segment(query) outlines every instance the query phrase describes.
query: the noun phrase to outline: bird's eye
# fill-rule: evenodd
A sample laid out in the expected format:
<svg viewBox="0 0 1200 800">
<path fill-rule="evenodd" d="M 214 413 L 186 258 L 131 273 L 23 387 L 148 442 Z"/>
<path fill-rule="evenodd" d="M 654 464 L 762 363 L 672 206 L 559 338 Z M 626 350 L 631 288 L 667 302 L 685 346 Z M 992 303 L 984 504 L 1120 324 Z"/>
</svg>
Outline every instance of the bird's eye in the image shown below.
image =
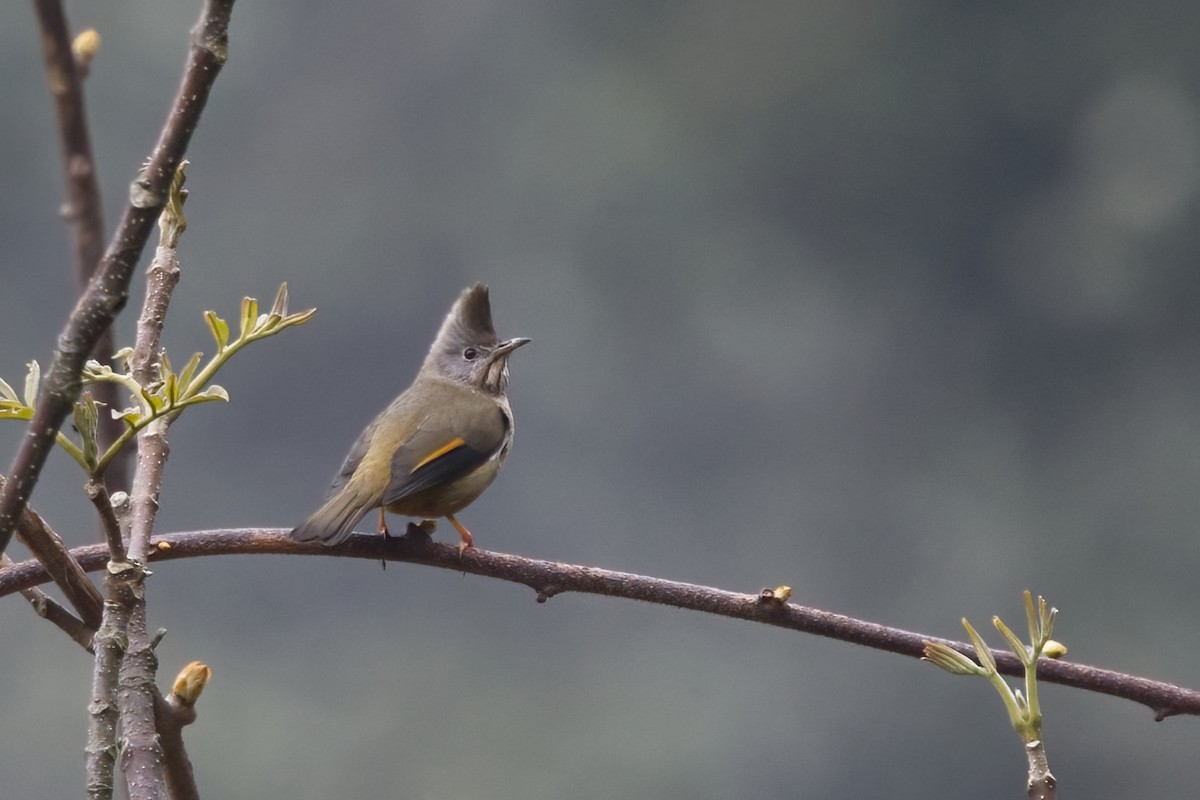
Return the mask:
<svg viewBox="0 0 1200 800">
<path fill-rule="evenodd" d="M 468 361 L 472 361 L 476 359 L 479 355 L 478 350 L 474 347 L 467 347 L 463 352 L 463 358 Z"/>
</svg>

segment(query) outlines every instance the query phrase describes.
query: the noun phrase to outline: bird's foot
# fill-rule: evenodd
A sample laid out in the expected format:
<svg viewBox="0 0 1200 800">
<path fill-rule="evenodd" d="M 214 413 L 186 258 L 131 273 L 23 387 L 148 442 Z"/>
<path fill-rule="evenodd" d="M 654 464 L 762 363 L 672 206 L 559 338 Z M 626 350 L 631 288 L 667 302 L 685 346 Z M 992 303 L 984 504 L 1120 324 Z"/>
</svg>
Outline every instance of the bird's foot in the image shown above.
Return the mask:
<svg viewBox="0 0 1200 800">
<path fill-rule="evenodd" d="M 458 549 L 460 557 L 466 549 L 474 549 L 475 545 L 471 534 L 467 528 L 463 525 L 453 516 L 448 516 L 447 519 L 452 523 L 459 533 L 461 541 Z"/>
</svg>

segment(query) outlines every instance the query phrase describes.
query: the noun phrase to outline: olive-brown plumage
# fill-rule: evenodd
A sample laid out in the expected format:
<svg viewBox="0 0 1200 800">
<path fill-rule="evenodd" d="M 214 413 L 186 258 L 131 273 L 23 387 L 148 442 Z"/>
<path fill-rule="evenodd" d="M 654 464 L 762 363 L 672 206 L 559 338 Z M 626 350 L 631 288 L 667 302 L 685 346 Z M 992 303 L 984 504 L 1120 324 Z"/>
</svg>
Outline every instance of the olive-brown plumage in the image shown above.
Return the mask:
<svg viewBox="0 0 1200 800">
<path fill-rule="evenodd" d="M 487 286 L 477 283 L 464 290 L 448 314 L 414 382 L 363 431 L 346 458 L 324 505 L 290 534 L 297 541 L 319 540 L 330 546 L 343 542 L 368 512 L 381 507 L 394 514 L 425 519 L 447 517 L 460 533 L 464 548 L 474 545 L 470 532 L 453 516 L 479 497 L 494 480 L 508 454 L 513 435 L 513 419 L 507 396 L 509 354 L 531 340 L 522 337 L 500 342 L 492 325 Z"/>
</svg>

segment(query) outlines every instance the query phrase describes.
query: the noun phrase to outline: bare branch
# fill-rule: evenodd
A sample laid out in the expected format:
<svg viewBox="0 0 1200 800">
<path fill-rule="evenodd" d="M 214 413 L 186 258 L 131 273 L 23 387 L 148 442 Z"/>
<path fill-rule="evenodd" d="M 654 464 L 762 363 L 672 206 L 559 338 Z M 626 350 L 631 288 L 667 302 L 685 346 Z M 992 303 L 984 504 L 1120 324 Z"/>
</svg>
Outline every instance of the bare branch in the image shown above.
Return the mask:
<svg viewBox="0 0 1200 800">
<path fill-rule="evenodd" d="M 20 591 L 21 595 L 28 601 L 38 615 L 53 623 L 89 652 L 93 652 L 92 642 L 94 631 L 81 620 L 39 588 L 30 588 Z M 11 566 L 14 562 L 5 554 L 0 554 L 0 568 Z"/>
<path fill-rule="evenodd" d="M 187 161 L 180 164 L 171 183 L 168 200 L 160 217 L 160 242 L 148 273 L 146 295 L 138 324 L 134 350 L 131 360 L 132 377 L 144 388 L 153 382 L 161 358 L 159 341 L 173 292 L 181 273 L 177 251 L 179 239 L 186 226 L 183 210 L 186 193 L 182 189 Z M 171 418 L 161 418 L 153 421 L 137 434 L 137 461 L 130 501 L 130 559 L 138 563 L 144 563 L 158 508 L 163 471 L 169 455 L 169 444 L 165 435 Z"/>
<path fill-rule="evenodd" d="M 117 706 L 123 743 L 122 766 L 131 800 L 153 800 L 170 795 L 175 798 L 196 796 L 190 765 L 185 770 L 179 760 L 187 761 L 179 726 L 173 727 L 164 739 L 158 723 L 169 718 L 158 710 L 165 705 L 155 683 L 157 659 L 146 628 L 145 560 L 158 506 L 162 477 L 169 451 L 166 435 L 169 419 L 162 416 L 138 432 L 136 466 L 130 497 L 128 553 L 118 540 L 110 545 L 110 559 L 106 584 L 114 627 L 127 643 L 120 665 Z M 148 274 L 147 293 L 139 319 L 135 347 L 130 366 L 135 380 L 142 386 L 150 386 L 160 361 L 159 341 L 172 294 L 180 275 L 176 250 L 179 237 L 186 225 L 182 213 L 183 198 L 184 160 L 173 176 L 166 205 L 160 217 L 161 239 Z M 108 667 L 97 658 L 94 681 L 98 682 Z"/>
<path fill-rule="evenodd" d="M 107 603 L 104 608 L 103 622 L 95 636 L 95 658 L 92 683 L 92 695 L 89 709 L 90 719 L 86 749 L 87 759 L 87 789 L 89 800 L 109 800 L 113 797 L 115 768 L 117 751 L 118 705 L 118 689 L 120 669 L 126 648 L 129 607 L 116 603 Z M 114 591 L 113 581 L 106 579 L 105 584 L 111 599 Z M 110 563 L 111 556 L 106 545 L 103 549 L 105 562 Z"/>
<path fill-rule="evenodd" d="M 114 510 L 108 490 L 100 480 L 93 478 L 86 485 L 86 493 L 95 507 L 100 518 L 105 538 L 112 560 L 119 562 L 125 560 L 125 550 L 119 521 Z"/>
<path fill-rule="evenodd" d="M 166 777 L 172 800 L 199 800 L 199 794 L 195 783 L 194 774 L 182 737 L 182 729 L 196 720 L 195 703 L 212 673 L 209 667 L 199 662 L 191 662 L 177 676 L 172 692 L 165 699 L 160 697 L 156 701 L 157 721 L 165 758 Z"/>
<path fill-rule="evenodd" d="M 157 728 L 156 703 L 158 692 L 156 685 L 157 657 L 147 628 L 145 610 L 145 570 L 139 565 L 125 563 L 119 571 L 111 570 L 105 581 L 110 590 L 110 605 L 128 609 L 129 613 L 125 630 L 127 645 L 120 665 L 117 697 L 121 735 L 124 746 L 121 750 L 121 769 L 126 779 L 130 800 L 157 800 L 168 797 L 164 764 L 164 754 Z"/>
<path fill-rule="evenodd" d="M 634 599 L 771 625 L 919 658 L 927 641 L 941 641 L 969 656 L 974 656 L 973 646 L 777 600 L 764 593 L 741 594 L 703 586 L 590 567 L 558 563 L 475 549 L 464 550 L 411 535 L 388 539 L 375 535 L 356 535 L 337 548 L 292 542 L 284 529 L 220 529 L 155 536 L 150 552 L 150 561 L 233 554 L 289 554 L 356 558 L 414 563 L 524 584 L 537 591 L 539 601 L 569 591 Z M 1037 663 L 1039 680 L 1124 698 L 1150 707 L 1159 720 L 1178 714 L 1200 715 L 1200 692 L 1171 684 L 1077 663 L 1043 658 Z M 32 560 L 0 571 L 0 597 L 47 581 L 45 568 Z M 108 551 L 101 544 L 73 549 L 72 553 L 88 571 L 102 568 Z M 1023 676 L 1023 667 L 1010 651 L 991 650 L 1001 674 Z"/>
<path fill-rule="evenodd" d="M 98 590 L 81 567 L 74 560 L 59 537 L 34 510 L 26 506 L 20 513 L 16 532 L 19 539 L 37 555 L 34 543 L 39 543 L 43 549 L 38 559 L 48 565 L 55 581 L 88 628 L 95 630 L 100 624 L 102 614 L 103 600 Z M 0 476 L 0 491 L 4 487 L 5 479 Z"/>
<path fill-rule="evenodd" d="M 182 160 L 214 82 L 226 60 L 228 23 L 234 0 L 207 0 L 200 20 L 192 32 L 192 45 L 183 81 L 154 151 L 132 186 L 129 205 L 86 293 L 80 298 L 61 336 L 51 365 L 44 378 L 37 408 L 10 470 L 10 479 L 0 494 L 0 552 L 6 550 L 16 523 L 31 495 L 56 435 L 80 393 L 82 368 L 97 342 L 126 302 L 133 270 L 165 201 L 169 184 Z M 36 542 L 32 549 L 41 558 L 49 543 Z"/>
<path fill-rule="evenodd" d="M 50 88 L 55 99 L 67 184 L 67 200 L 63 207 L 63 215 L 72 228 L 75 244 L 75 271 L 80 291 L 85 291 L 103 254 L 104 239 L 103 208 L 87 122 L 82 82 L 92 54 L 83 59 L 76 58 L 61 0 L 35 0 Z M 105 329 L 92 349 L 92 357 L 108 364 L 115 349 L 111 329 Z M 103 447 L 111 443 L 121 432 L 121 422 L 106 415 L 100 418 L 100 439 Z M 112 409 L 119 403 L 118 386 L 101 384 L 92 389 L 97 401 Z M 127 484 L 126 461 L 119 458 L 110 468 L 107 477 L 111 486 L 123 488 Z"/>
<path fill-rule="evenodd" d="M 81 79 L 72 48 L 68 26 L 60 0 L 35 0 L 34 4 L 40 28 L 47 73 L 51 92 L 55 100 L 67 182 L 67 201 L 63 209 L 64 216 L 71 225 L 75 241 L 75 269 L 80 287 L 85 286 L 91 278 L 103 252 L 103 226 L 101 198 L 88 128 Z"/>
<path fill-rule="evenodd" d="M 172 800 L 199 800 L 200 796 L 195 782 L 194 773 L 182 736 L 182 728 L 196 719 L 195 709 L 179 704 L 172 694 L 165 700 L 160 697 L 156 706 L 158 713 L 157 720 L 165 761 L 164 765 L 166 779 Z"/>
<path fill-rule="evenodd" d="M 1057 796 L 1057 781 L 1049 769 L 1044 746 L 1044 742 L 1039 739 L 1027 743 L 1025 747 L 1028 763 L 1027 796 L 1032 800 L 1055 800 Z"/>
</svg>

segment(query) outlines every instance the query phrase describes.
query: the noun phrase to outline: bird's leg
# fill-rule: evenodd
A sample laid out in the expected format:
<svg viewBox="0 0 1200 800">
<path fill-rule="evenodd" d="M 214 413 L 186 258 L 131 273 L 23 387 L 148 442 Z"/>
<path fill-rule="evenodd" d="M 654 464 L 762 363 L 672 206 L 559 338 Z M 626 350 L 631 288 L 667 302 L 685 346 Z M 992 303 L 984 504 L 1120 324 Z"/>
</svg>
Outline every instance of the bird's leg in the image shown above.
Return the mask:
<svg viewBox="0 0 1200 800">
<path fill-rule="evenodd" d="M 459 546 L 459 552 L 461 556 L 463 551 L 469 548 L 472 549 L 475 547 L 472 535 L 465 526 L 460 523 L 453 515 L 447 515 L 447 518 L 457 530 L 462 540 Z"/>
<path fill-rule="evenodd" d="M 386 522 L 385 511 L 381 505 L 380 510 L 380 534 L 383 535 L 386 540 L 391 538 Z M 385 559 L 381 559 L 381 568 L 386 571 L 387 566 L 387 562 Z"/>
</svg>

